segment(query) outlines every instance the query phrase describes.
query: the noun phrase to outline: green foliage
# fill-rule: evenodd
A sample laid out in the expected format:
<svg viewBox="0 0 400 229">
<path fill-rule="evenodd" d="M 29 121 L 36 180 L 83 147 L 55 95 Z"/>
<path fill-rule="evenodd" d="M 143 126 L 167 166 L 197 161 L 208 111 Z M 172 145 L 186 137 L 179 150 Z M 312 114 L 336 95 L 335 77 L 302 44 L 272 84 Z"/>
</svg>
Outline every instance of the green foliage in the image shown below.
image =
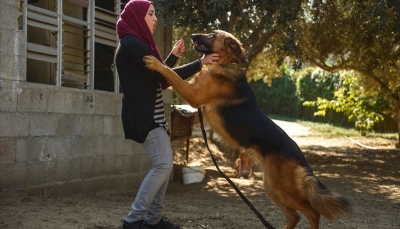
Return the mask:
<svg viewBox="0 0 400 229">
<path fill-rule="evenodd" d="M 331 99 L 334 97 L 333 92 L 339 87 L 340 81 L 339 83 L 340 78 L 338 74 L 326 74 L 322 71 L 318 69 L 314 68 L 309 68 L 302 71 L 296 74 L 297 78 L 296 81 L 297 95 L 301 101 L 306 101 L 313 100 L 318 97 L 322 97 L 327 99 Z"/>
<path fill-rule="evenodd" d="M 254 58 L 249 67 L 246 75 L 249 82 L 253 80 L 256 81 L 261 80 L 265 83 L 266 83 L 270 86 L 271 86 L 273 78 L 279 77 L 282 75 L 282 71 L 283 67 L 278 68 L 274 60 L 274 55 L 271 49 L 265 49 L 260 53 L 258 54 L 256 58 Z"/>
<path fill-rule="evenodd" d="M 354 127 L 364 134 L 372 130 L 389 131 L 395 131 L 395 121 L 384 113 L 390 113 L 391 101 L 378 96 L 369 96 L 358 83 L 356 75 L 352 72 L 329 73 L 318 69 L 308 69 L 289 77 L 290 71 L 286 68 L 281 69 L 281 77 L 272 78 L 270 86 L 261 80 L 254 80 L 250 82 L 260 108 L 268 115 L 276 115 L 291 118 L 299 118 L 303 120 L 311 120 L 324 123 L 330 123 L 337 126 Z"/>
<path fill-rule="evenodd" d="M 370 101 L 383 99 L 392 105 L 392 114 L 400 116 L 400 0 L 371 0 L 367 1 L 347 0 L 334 0 L 326 1 L 316 0 L 308 1 L 286 0 L 279 1 L 265 0 L 255 0 L 251 1 L 243 0 L 184 0 L 180 1 L 162 0 L 157 0 L 155 5 L 158 13 L 166 18 L 165 22 L 181 27 L 190 28 L 190 33 L 203 32 L 209 32 L 214 29 L 222 29 L 232 33 L 243 43 L 249 61 L 252 66 L 263 65 L 267 67 L 274 63 L 279 66 L 284 65 L 289 56 L 292 68 L 300 69 L 303 59 L 312 66 L 317 66 L 326 71 L 352 70 L 356 72 L 357 81 L 363 94 L 357 101 L 362 101 L 363 107 L 376 106 Z M 262 73 L 251 73 L 256 79 L 261 78 L 269 83 L 277 75 L 272 67 L 266 71 L 264 67 L 258 70 Z M 365 126 L 359 124 L 361 128 L 368 129 L 370 125 L 377 122 L 379 115 L 375 114 L 371 116 L 352 113 L 354 117 L 359 117 L 369 124 Z M 268 61 L 258 60 L 256 65 L 251 62 L 260 54 L 268 57 Z M 390 110 L 385 108 L 377 113 L 381 114 Z M 368 96 L 375 99 L 367 100 Z"/>
<path fill-rule="evenodd" d="M 293 118 L 300 118 L 300 109 L 301 105 L 300 102 L 296 96 L 296 88 L 294 82 L 289 75 L 283 75 L 282 77 L 274 78 L 272 82 L 271 86 L 265 83 L 261 80 L 251 82 L 250 84 L 256 97 L 257 102 L 259 105 L 262 111 L 269 115 L 273 114 L 276 115 L 280 115 Z"/>
<path fill-rule="evenodd" d="M 307 101 L 302 104 L 306 106 L 316 106 L 319 110 L 314 114 L 317 116 L 325 116 L 328 109 L 332 109 L 336 112 L 342 112 L 348 117 L 349 121 L 354 122 L 356 129 L 360 130 L 362 134 L 366 134 L 366 132 L 372 130 L 375 124 L 384 120 L 384 116 L 380 112 L 382 109 L 384 104 L 383 100 L 376 97 L 372 97 L 365 93 L 362 87 L 360 87 L 354 72 L 345 71 L 338 74 L 339 78 L 338 84 L 335 87 L 334 97 L 332 98 L 317 97 L 317 101 Z"/>
<path fill-rule="evenodd" d="M 328 2 L 322 1 L 313 1 L 305 11 L 308 17 L 303 19 L 304 26 L 302 44 L 303 55 L 308 57 L 312 65 L 317 66 L 327 71 L 351 70 L 356 72 L 357 83 L 363 93 L 363 97 L 358 99 L 358 103 L 363 103 L 362 107 L 371 106 L 371 99 L 367 96 L 373 96 L 375 101 L 384 99 L 393 106 L 391 110 L 386 108 L 377 113 L 382 114 L 383 111 L 391 111 L 393 115 L 400 114 L 400 42 L 400 1 L 392 0 L 352 1 L 333 0 Z M 364 115 L 354 114 L 350 117 L 359 117 L 372 125 L 380 119 L 378 114 Z M 359 124 L 361 128 L 369 129 L 368 125 Z"/>
<path fill-rule="evenodd" d="M 275 61 L 281 63 L 284 57 L 288 56 L 292 56 L 296 66 L 300 66 L 302 58 L 300 57 L 301 53 L 299 46 L 300 35 L 298 26 L 299 18 L 302 14 L 302 8 L 299 0 L 283 0 L 279 1 L 263 0 L 256 0 L 252 1 L 242 0 L 184 0 L 180 1 L 162 0 L 157 0 L 155 5 L 158 15 L 164 18 L 163 23 L 170 24 L 179 27 L 190 28 L 191 33 L 199 33 L 210 32 L 216 29 L 221 29 L 229 32 L 233 34 L 243 43 L 243 47 L 247 50 L 247 57 L 250 63 L 265 47 L 274 47 L 276 56 L 274 57 Z"/>
</svg>

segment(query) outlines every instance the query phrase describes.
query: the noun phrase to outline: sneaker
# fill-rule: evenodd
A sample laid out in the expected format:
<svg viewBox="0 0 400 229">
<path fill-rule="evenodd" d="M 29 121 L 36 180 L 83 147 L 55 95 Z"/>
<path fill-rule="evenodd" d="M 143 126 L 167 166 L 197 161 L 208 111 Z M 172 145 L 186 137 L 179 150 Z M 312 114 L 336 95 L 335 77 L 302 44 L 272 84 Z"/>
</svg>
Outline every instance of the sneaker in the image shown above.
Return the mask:
<svg viewBox="0 0 400 229">
<path fill-rule="evenodd" d="M 154 225 L 147 224 L 145 221 L 143 224 L 143 229 L 180 229 L 180 225 L 178 224 L 174 224 L 168 219 L 164 217 L 162 217 L 159 223 L 158 223 Z"/>
<path fill-rule="evenodd" d="M 144 222 L 142 219 L 141 221 L 133 222 L 134 223 L 129 223 L 125 221 L 124 220 L 122 228 L 125 229 L 143 229 L 143 224 L 144 226 L 143 222 Z"/>
</svg>

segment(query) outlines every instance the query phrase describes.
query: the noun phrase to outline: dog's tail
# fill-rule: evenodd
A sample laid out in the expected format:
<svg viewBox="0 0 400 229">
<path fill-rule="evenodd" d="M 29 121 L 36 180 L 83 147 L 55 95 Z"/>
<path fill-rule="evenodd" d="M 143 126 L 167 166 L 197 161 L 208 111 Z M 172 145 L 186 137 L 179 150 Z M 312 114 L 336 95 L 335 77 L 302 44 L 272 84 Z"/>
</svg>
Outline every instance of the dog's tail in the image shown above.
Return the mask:
<svg viewBox="0 0 400 229">
<path fill-rule="evenodd" d="M 334 194 L 323 184 L 313 175 L 306 175 L 303 184 L 307 194 L 308 199 L 312 207 L 318 212 L 322 215 L 329 220 L 334 220 L 338 218 L 347 213 L 351 212 L 352 208 L 350 202 L 345 198 Z"/>
</svg>

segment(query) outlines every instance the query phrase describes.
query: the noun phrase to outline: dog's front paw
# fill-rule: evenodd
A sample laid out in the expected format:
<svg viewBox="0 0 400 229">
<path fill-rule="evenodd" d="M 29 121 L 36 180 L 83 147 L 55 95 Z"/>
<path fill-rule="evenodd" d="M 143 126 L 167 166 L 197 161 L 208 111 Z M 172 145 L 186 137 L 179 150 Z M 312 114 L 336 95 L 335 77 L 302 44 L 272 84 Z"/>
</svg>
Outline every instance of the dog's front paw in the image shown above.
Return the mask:
<svg viewBox="0 0 400 229">
<path fill-rule="evenodd" d="M 143 59 L 144 63 L 145 61 L 145 66 L 149 69 L 155 71 L 159 69 L 164 65 L 157 59 L 153 56 L 149 56 L 151 55 L 147 56 L 144 56 Z"/>
</svg>

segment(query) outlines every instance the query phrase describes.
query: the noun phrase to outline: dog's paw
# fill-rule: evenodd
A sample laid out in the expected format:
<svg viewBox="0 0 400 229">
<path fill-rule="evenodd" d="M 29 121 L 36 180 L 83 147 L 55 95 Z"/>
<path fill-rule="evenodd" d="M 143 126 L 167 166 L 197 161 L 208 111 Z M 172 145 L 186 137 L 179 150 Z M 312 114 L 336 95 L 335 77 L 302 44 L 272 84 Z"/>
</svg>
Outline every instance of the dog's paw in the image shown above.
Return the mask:
<svg viewBox="0 0 400 229">
<path fill-rule="evenodd" d="M 144 55 L 143 60 L 147 68 L 151 70 L 155 70 L 159 69 L 159 67 L 163 65 L 160 61 L 153 56 L 145 56 Z"/>
</svg>

